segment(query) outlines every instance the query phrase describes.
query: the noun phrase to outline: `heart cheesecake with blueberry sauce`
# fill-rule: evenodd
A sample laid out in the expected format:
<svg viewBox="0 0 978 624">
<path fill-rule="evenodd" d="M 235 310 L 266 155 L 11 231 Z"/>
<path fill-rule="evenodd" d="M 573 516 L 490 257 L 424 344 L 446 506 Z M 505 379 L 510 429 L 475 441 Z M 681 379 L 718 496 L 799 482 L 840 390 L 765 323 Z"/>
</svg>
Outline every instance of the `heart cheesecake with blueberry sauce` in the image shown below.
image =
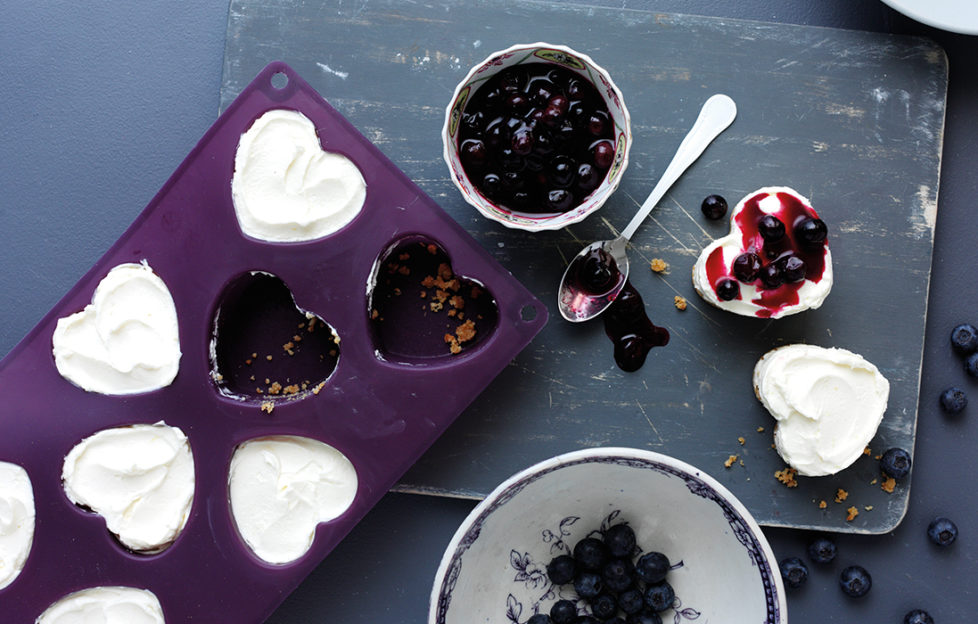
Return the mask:
<svg viewBox="0 0 978 624">
<path fill-rule="evenodd" d="M 766 187 L 748 195 L 737 204 L 731 215 L 731 229 L 729 234 L 714 241 L 702 251 L 693 269 L 693 284 L 700 296 L 716 307 L 741 315 L 775 319 L 819 307 L 828 295 L 834 280 L 826 227 L 807 199 L 792 189 L 785 187 Z"/>
</svg>

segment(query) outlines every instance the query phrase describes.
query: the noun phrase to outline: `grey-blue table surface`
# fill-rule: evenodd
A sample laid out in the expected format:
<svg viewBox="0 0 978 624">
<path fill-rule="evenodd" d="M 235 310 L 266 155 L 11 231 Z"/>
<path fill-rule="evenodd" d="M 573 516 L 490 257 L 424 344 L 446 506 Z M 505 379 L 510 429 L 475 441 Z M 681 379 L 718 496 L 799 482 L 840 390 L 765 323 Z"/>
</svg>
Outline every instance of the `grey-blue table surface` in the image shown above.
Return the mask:
<svg viewBox="0 0 978 624">
<path fill-rule="evenodd" d="M 4 237 L 0 250 L 0 354 L 7 354 L 122 233 L 217 117 L 228 9 L 227 2 L 27 2 L 4 0 L 0 32 L 0 215 Z M 978 38 L 935 30 L 906 18 L 876 0 L 618 0 L 588 0 L 594 5 L 928 36 L 948 53 L 950 73 L 938 213 L 909 512 L 899 527 L 887 535 L 839 535 L 840 558 L 831 568 L 813 568 L 809 584 L 788 596 L 789 617 L 794 624 L 822 622 L 898 623 L 910 608 L 926 608 L 938 622 L 970 622 L 978 607 L 973 583 L 978 499 L 970 474 L 978 462 L 974 405 L 955 419 L 943 415 L 936 399 L 945 386 L 958 385 L 978 396 L 976 381 L 969 378 L 948 345 L 949 330 L 960 321 L 978 322 L 978 284 L 973 280 L 978 224 L 973 211 L 977 190 L 973 162 L 978 149 L 978 71 Z M 444 547 L 475 503 L 469 501 L 390 493 L 269 619 L 269 623 L 425 621 L 431 584 Z M 874 589 L 861 601 L 846 599 L 836 587 L 837 572 L 852 562 L 865 566 L 874 575 Z M 813 535 L 802 530 L 764 529 L 778 558 L 801 554 Z M 926 525 L 939 514 L 956 520 L 962 534 L 951 548 L 941 549 L 927 541 Z"/>
</svg>

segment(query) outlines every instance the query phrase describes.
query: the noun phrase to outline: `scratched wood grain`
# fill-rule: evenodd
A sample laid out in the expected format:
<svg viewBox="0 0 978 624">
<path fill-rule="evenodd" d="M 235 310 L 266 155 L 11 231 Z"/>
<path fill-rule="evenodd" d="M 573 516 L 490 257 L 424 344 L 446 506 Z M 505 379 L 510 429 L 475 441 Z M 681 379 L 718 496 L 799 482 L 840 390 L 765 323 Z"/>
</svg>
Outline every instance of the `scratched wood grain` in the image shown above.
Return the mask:
<svg viewBox="0 0 978 624">
<path fill-rule="evenodd" d="M 838 30 L 588 7 L 552 2 L 344 0 L 231 0 L 221 101 L 222 110 L 269 60 L 286 60 L 551 308 L 551 323 L 402 480 L 401 489 L 465 497 L 481 497 L 511 473 L 552 455 L 583 447 L 621 445 L 661 451 L 700 467 L 735 492 L 762 524 L 869 533 L 890 531 L 906 512 L 909 484 L 888 495 L 879 489 L 877 462 L 869 455 L 838 476 L 804 480 L 790 491 L 773 478 L 783 465 L 771 445 L 772 420 L 752 395 L 751 370 L 758 357 L 775 346 L 796 342 L 848 348 L 872 360 L 892 383 L 889 407 L 871 451 L 913 446 L 940 165 L 947 73 L 944 51 L 928 40 Z M 564 231 L 534 234 L 505 229 L 478 216 L 451 185 L 438 138 L 445 107 L 458 80 L 489 53 L 515 43 L 539 40 L 566 44 L 587 53 L 609 70 L 625 95 L 635 137 L 630 164 L 620 189 L 597 215 Z M 810 198 L 829 226 L 837 279 L 823 308 L 773 322 L 737 317 L 707 306 L 692 289 L 689 272 L 700 250 L 728 226 L 704 220 L 697 207 L 704 196 L 718 192 L 733 201 L 768 184 L 792 186 Z M 662 172 L 706 97 L 716 92 L 727 92 L 740 105 L 737 121 L 676 184 L 632 241 L 633 281 L 645 298 L 648 315 L 671 332 L 670 345 L 653 351 L 643 369 L 630 375 L 617 369 L 600 322 L 574 325 L 561 321 L 555 310 L 555 289 L 567 260 L 587 241 L 608 237 L 624 226 Z M 645 268 L 654 256 L 666 260 L 670 270 L 658 275 Z M 672 305 L 677 294 L 691 304 L 683 313 Z M 845 503 L 834 502 L 839 487 L 850 493 Z M 853 522 L 844 518 L 850 505 L 860 510 Z M 729 455 L 739 459 L 725 469 Z"/>
</svg>

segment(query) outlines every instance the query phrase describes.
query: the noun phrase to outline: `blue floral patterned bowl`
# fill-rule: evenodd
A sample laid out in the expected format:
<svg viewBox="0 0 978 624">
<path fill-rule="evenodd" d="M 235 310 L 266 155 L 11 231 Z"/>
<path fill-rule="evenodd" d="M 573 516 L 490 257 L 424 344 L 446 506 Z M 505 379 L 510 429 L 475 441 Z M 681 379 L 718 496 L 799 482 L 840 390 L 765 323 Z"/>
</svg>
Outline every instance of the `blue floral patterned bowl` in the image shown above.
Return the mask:
<svg viewBox="0 0 978 624">
<path fill-rule="evenodd" d="M 571 585 L 555 586 L 547 577 L 546 564 L 557 555 L 569 554 L 578 540 L 624 522 L 634 529 L 639 547 L 664 553 L 674 565 L 667 578 L 676 593 L 672 608 L 660 613 L 663 621 L 678 624 L 695 621 L 764 624 L 786 624 L 787 616 L 783 585 L 772 550 L 750 513 L 729 491 L 705 473 L 681 461 L 653 452 L 624 448 L 598 448 L 572 452 L 543 461 L 507 479 L 473 510 L 455 534 L 439 566 L 431 597 L 429 624 L 524 623 L 537 613 L 549 613 L 552 604 L 561 598 L 575 601 L 583 615 L 585 602 L 578 598 Z"/>
</svg>

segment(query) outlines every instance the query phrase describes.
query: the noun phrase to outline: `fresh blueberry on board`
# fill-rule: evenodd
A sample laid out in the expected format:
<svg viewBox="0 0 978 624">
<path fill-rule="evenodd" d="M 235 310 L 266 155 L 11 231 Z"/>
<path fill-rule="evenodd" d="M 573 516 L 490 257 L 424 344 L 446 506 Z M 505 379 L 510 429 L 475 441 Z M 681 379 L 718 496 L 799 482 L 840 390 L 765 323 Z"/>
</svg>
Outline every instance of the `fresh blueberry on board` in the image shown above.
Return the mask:
<svg viewBox="0 0 978 624">
<path fill-rule="evenodd" d="M 934 624 L 934 621 L 930 614 L 924 610 L 920 609 L 915 609 L 908 612 L 904 617 L 903 624 Z"/>
<path fill-rule="evenodd" d="M 978 377 L 978 352 L 976 352 L 971 354 L 966 358 L 965 363 L 965 369 L 968 374 L 973 377 Z"/>
<path fill-rule="evenodd" d="M 718 220 L 724 217 L 727 211 L 728 207 L 727 201 L 722 196 L 715 194 L 711 194 L 702 201 L 701 209 L 705 217 L 712 220 Z"/>
<path fill-rule="evenodd" d="M 897 480 L 903 479 L 910 471 L 912 464 L 911 456 L 907 451 L 901 448 L 891 448 L 884 452 L 880 459 L 880 469 L 884 474 Z"/>
</svg>

